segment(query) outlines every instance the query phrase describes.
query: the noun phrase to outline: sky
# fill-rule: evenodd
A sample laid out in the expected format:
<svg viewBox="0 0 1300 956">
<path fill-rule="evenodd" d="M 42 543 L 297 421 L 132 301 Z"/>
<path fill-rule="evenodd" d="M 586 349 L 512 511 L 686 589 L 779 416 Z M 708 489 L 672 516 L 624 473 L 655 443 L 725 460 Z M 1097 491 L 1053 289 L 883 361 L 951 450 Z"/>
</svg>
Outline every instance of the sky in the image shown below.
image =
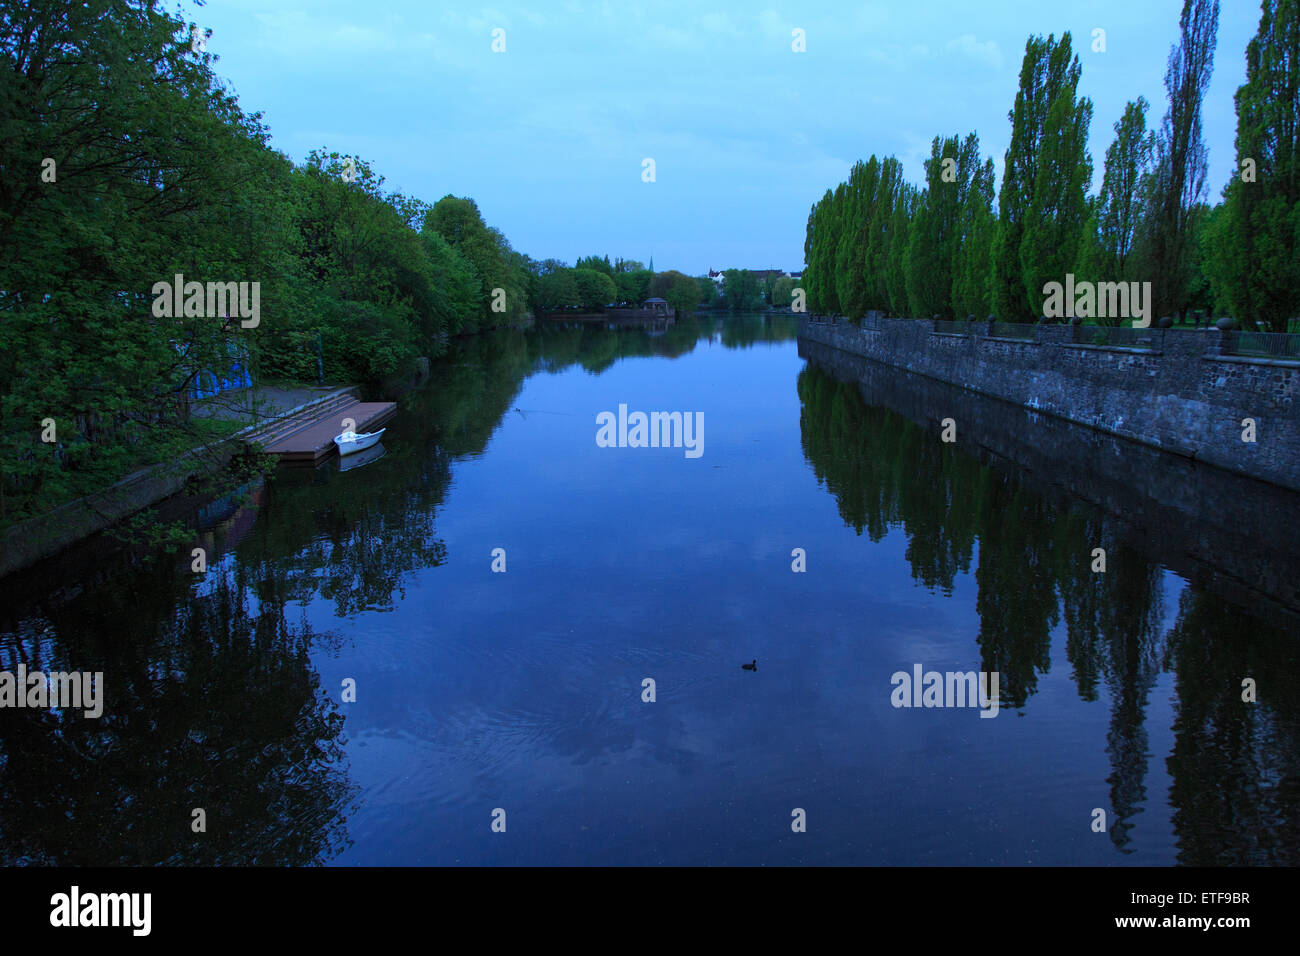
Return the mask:
<svg viewBox="0 0 1300 956">
<path fill-rule="evenodd" d="M 1080 93 L 1095 103 L 1090 136 L 1094 193 L 1101 182 L 1102 161 L 1126 102 L 1142 95 L 1152 104 L 1147 126 L 1158 126 L 1167 106 L 1162 76 L 1177 33 L 1182 0 L 897 0 L 847 3 L 631 2 L 564 0 L 488 6 L 409 0 L 188 0 L 180 7 L 185 18 L 212 32 L 206 48 L 246 112 L 262 112 L 275 148 L 300 163 L 314 147 L 362 157 L 386 179 L 385 187 L 432 202 L 448 194 L 470 197 L 516 249 L 538 259 L 605 254 L 699 275 L 711 268 L 800 269 L 810 206 L 870 154 L 899 156 L 907 179 L 919 184 L 933 136 L 977 133 L 1000 178 L 1026 38 L 1071 31 L 1082 66 Z M 1260 5 L 1252 0 L 1223 0 L 1213 78 L 1201 113 L 1210 166 L 1208 199 L 1216 201 L 1234 168 L 1235 95 L 1245 78 L 1245 47 L 1257 29 Z M 645 159 L 654 160 L 654 182 L 644 182 Z M 793 51 L 795 29 L 803 31 L 805 51 Z M 1093 50 L 1097 29 L 1104 30 L 1105 52 Z"/>
</svg>

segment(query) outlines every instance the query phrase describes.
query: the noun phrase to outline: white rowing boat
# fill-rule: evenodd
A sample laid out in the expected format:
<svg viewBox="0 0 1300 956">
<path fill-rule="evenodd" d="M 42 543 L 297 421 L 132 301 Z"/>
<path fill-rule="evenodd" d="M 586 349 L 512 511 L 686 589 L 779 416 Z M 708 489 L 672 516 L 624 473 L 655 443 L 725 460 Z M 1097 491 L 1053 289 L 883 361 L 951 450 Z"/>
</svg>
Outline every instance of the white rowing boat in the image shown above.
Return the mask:
<svg viewBox="0 0 1300 956">
<path fill-rule="evenodd" d="M 359 434 L 352 431 L 344 432 L 333 439 L 341 455 L 349 455 L 369 448 L 378 442 L 386 429 L 380 429 L 378 432 Z"/>
</svg>

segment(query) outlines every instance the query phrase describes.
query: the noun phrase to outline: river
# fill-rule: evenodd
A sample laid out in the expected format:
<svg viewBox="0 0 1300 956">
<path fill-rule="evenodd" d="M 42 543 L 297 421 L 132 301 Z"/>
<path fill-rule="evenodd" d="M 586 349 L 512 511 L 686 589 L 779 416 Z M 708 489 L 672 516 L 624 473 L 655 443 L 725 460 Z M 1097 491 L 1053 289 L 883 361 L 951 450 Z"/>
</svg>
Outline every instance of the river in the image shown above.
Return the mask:
<svg viewBox="0 0 1300 956">
<path fill-rule="evenodd" d="M 664 333 L 555 326 L 458 341 L 424 387 L 404 395 L 376 458 L 280 472 L 236 499 L 208 503 L 192 520 L 208 568 L 195 574 L 188 546 L 163 553 L 96 540 L 0 582 L 0 670 L 103 672 L 103 717 L 40 708 L 0 709 L 0 862 L 42 864 L 1221 864 L 1300 864 L 1300 732 L 1296 496 L 1136 450 L 1116 453 L 1164 491 L 1097 491 L 1095 459 L 1045 417 L 962 395 L 932 398 L 958 409 L 957 441 L 946 443 L 921 409 L 925 386 L 894 375 L 865 388 L 832 357 L 802 354 L 789 316 L 686 319 Z M 598 442 L 598 415 L 675 412 L 700 425 L 693 449 Z M 997 673 L 996 706 L 895 706 L 918 671 Z M 1245 538 L 1169 517 L 1167 498 L 1206 487 L 1246 515 L 1290 515 Z"/>
</svg>

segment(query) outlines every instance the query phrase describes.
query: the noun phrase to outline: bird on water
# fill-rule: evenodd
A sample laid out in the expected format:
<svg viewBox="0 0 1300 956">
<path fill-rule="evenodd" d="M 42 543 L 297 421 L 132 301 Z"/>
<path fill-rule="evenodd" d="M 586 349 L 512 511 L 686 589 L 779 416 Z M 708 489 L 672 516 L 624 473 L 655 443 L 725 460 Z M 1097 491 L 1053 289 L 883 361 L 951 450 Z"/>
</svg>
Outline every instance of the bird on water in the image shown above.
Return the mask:
<svg viewBox="0 0 1300 956">
<path fill-rule="evenodd" d="M 748 664 L 742 664 L 742 668 L 749 671 L 756 671 L 756 659 Z"/>
</svg>

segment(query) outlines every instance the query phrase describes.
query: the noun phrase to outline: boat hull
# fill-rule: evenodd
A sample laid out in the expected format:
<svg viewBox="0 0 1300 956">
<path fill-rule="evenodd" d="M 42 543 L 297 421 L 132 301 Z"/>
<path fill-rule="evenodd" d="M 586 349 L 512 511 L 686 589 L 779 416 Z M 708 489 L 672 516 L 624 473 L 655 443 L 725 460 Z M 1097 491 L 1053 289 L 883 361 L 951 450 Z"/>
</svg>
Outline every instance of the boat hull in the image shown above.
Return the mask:
<svg viewBox="0 0 1300 956">
<path fill-rule="evenodd" d="M 362 434 L 344 433 L 334 438 L 334 442 L 338 449 L 340 454 L 344 456 L 354 454 L 366 450 L 378 442 L 386 429 L 381 429 L 377 432 Z"/>
</svg>

